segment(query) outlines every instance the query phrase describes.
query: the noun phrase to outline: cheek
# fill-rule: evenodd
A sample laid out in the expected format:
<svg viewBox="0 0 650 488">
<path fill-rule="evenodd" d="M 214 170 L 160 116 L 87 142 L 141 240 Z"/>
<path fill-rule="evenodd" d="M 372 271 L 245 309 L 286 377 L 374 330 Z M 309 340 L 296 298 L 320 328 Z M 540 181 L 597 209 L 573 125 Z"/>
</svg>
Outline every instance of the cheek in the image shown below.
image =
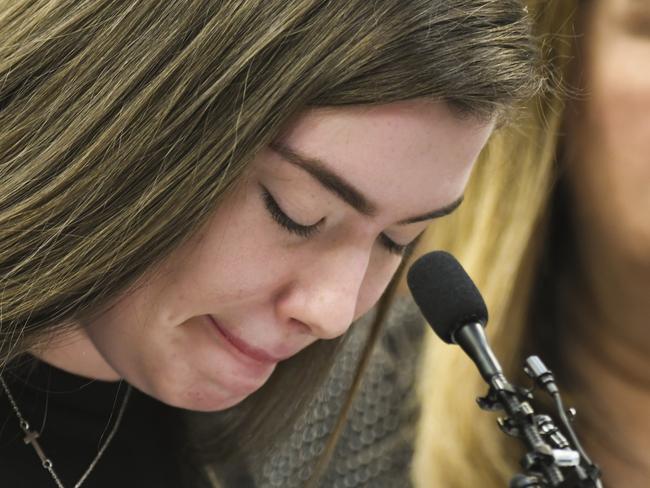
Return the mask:
<svg viewBox="0 0 650 488">
<path fill-rule="evenodd" d="M 272 294 L 274 283 L 282 282 L 283 270 L 289 269 L 287 257 L 278 250 L 275 225 L 263 211 L 257 193 L 247 190 L 242 197 L 227 200 L 198 234 L 177 252 L 167 268 L 172 279 L 167 279 L 168 287 L 164 292 L 164 300 L 159 300 L 171 308 L 199 311 L 206 313 L 234 304 L 255 303 Z M 176 319 L 181 321 L 187 318 L 187 314 Z"/>
<path fill-rule="evenodd" d="M 400 260 L 392 256 L 387 256 L 385 251 L 379 249 L 371 259 L 368 270 L 361 286 L 355 312 L 355 320 L 371 309 L 377 302 L 393 277 L 399 265 Z"/>
<path fill-rule="evenodd" d="M 155 302 L 152 298 L 150 286 L 143 286 L 130 292 L 106 310 L 85 324 L 88 335 L 96 348 L 112 368 L 141 388 L 147 390 L 152 386 L 141 372 L 161 369 L 161 364 L 155 364 L 153 351 L 159 351 L 171 329 L 156 316 Z"/>
<path fill-rule="evenodd" d="M 167 296 L 159 293 L 159 289 L 154 284 L 148 288 L 144 287 L 126 296 L 112 307 L 86 324 L 90 339 L 106 361 L 123 377 L 138 389 L 159 400 L 170 405 L 195 410 L 222 410 L 237 403 L 261 386 L 272 372 L 272 367 L 262 372 L 256 371 L 254 375 L 232 363 L 231 357 L 215 344 L 213 335 L 197 308 L 186 307 L 180 311 L 180 303 L 165 304 L 159 300 Z M 190 317 L 182 322 L 167 320 L 171 312 L 178 317 L 184 314 Z M 165 306 L 164 313 L 160 311 Z"/>
</svg>

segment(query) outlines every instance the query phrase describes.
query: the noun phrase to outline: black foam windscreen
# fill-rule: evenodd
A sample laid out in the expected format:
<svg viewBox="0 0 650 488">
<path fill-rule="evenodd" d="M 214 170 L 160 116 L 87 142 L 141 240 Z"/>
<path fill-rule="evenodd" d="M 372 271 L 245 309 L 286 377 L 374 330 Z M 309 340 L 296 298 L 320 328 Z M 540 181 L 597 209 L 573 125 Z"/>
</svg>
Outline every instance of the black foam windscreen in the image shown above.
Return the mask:
<svg viewBox="0 0 650 488">
<path fill-rule="evenodd" d="M 488 317 L 487 307 L 478 289 L 457 260 L 449 253 L 442 251 L 436 251 L 424 255 L 417 260 L 410 268 L 407 275 L 407 282 L 416 303 L 436 334 L 447 343 L 453 343 L 453 333 L 461 326 L 471 323 L 486 324 Z"/>
</svg>

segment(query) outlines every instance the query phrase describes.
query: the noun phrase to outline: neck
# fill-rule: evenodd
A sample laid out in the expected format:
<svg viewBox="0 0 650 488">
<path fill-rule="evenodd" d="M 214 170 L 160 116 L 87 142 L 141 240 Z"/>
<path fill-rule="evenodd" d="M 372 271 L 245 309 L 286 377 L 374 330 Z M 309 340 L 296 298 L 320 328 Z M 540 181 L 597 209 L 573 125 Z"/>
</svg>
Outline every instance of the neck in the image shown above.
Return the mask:
<svg viewBox="0 0 650 488">
<path fill-rule="evenodd" d="M 582 436 L 587 451 L 602 468 L 605 481 L 612 486 L 644 486 L 650 476 L 650 424 L 647 420 L 650 403 L 650 337 L 648 333 L 648 319 L 650 312 L 650 273 L 643 267 L 625 261 L 621 253 L 611 252 L 603 253 L 592 241 L 580 251 L 582 263 L 580 277 L 573 286 L 572 306 L 566 321 L 572 325 L 567 335 L 565 356 L 574 381 L 572 388 L 580 402 Z"/>
<path fill-rule="evenodd" d="M 74 324 L 67 332 L 55 336 L 44 341 L 30 350 L 30 354 L 51 365 L 70 373 L 89 378 L 105 381 L 116 381 L 121 379 L 120 375 L 109 365 L 95 346 L 81 325 Z"/>
</svg>

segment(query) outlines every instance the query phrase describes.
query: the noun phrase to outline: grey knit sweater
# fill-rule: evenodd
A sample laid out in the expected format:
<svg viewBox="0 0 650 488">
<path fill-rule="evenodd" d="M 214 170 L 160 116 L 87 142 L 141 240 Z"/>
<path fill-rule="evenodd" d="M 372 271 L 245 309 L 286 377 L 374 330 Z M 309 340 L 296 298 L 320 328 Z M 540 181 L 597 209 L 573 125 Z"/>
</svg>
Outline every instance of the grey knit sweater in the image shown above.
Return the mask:
<svg viewBox="0 0 650 488">
<path fill-rule="evenodd" d="M 417 416 L 417 408 L 414 396 L 414 375 L 424 328 L 422 320 L 413 302 L 402 298 L 393 307 L 384 328 L 384 332 L 377 345 L 332 460 L 321 482 L 323 488 L 353 488 L 358 487 L 387 488 L 406 488 L 411 486 L 409 476 L 414 426 Z M 370 326 L 370 318 L 353 325 L 351 336 L 324 386 L 286 441 L 257 466 L 253 475 L 255 486 L 262 488 L 301 488 L 310 475 L 333 427 L 349 386 Z"/>
</svg>

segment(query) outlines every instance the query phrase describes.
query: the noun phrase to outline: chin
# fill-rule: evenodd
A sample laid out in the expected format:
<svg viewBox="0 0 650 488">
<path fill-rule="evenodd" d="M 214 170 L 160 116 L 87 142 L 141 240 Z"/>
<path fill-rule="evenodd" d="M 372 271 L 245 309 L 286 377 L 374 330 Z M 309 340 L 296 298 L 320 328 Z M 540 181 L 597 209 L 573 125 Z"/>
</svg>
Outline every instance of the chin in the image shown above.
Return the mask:
<svg viewBox="0 0 650 488">
<path fill-rule="evenodd" d="M 224 394 L 216 396 L 202 395 L 199 393 L 188 394 L 183 398 L 181 398 L 179 404 L 173 406 L 189 410 L 201 412 L 214 412 L 226 410 L 237 405 L 247 398 L 247 397 L 255 391 L 251 391 L 246 394 Z"/>
<path fill-rule="evenodd" d="M 225 410 L 238 404 L 260 388 L 264 383 L 253 385 L 240 385 L 229 387 L 216 383 L 210 383 L 205 382 L 194 382 L 190 388 L 180 389 L 173 385 L 166 385 L 161 388 L 151 392 L 144 392 L 164 403 L 173 407 L 202 412 L 213 412 Z"/>
</svg>

